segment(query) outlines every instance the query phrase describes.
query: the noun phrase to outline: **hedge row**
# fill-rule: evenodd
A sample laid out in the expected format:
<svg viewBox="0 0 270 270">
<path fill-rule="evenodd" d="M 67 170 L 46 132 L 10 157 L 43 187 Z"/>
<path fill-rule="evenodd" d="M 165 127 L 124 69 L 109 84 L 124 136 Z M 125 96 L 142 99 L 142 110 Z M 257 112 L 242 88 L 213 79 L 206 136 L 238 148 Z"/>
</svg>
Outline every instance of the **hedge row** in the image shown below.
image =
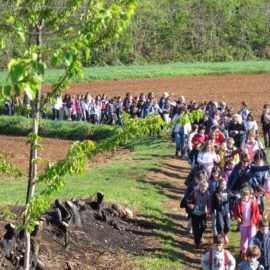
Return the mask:
<svg viewBox="0 0 270 270">
<path fill-rule="evenodd" d="M 89 139 L 95 141 L 101 140 L 111 136 L 115 134 L 117 127 L 114 127 L 106 125 L 93 125 L 88 123 L 80 122 L 59 121 L 45 120 L 41 120 L 39 134 L 43 137 L 63 139 L 74 140 L 82 140 Z M 31 119 L 20 116 L 0 116 L 0 135 L 23 136 L 27 136 L 31 131 Z"/>
</svg>

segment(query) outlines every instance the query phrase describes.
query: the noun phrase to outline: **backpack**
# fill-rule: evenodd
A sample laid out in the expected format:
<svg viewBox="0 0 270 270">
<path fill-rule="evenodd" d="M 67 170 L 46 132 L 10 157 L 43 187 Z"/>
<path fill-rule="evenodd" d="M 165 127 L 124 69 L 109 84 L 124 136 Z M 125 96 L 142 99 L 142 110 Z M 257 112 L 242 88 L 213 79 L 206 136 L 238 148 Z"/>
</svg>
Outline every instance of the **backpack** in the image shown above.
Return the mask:
<svg viewBox="0 0 270 270">
<path fill-rule="evenodd" d="M 224 266 L 230 265 L 229 264 L 228 251 L 224 249 L 223 248 L 224 260 Z M 212 269 L 213 255 L 213 250 L 212 248 L 209 252 L 208 265 L 209 263 L 210 269 Z"/>
</svg>

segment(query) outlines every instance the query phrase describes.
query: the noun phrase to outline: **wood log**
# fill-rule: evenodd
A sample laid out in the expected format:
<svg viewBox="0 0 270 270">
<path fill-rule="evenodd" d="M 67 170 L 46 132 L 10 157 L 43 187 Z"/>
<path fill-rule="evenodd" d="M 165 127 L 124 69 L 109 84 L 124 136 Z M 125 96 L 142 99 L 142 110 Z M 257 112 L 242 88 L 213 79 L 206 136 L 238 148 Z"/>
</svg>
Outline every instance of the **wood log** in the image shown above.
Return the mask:
<svg viewBox="0 0 270 270">
<path fill-rule="evenodd" d="M 81 220 L 78 207 L 70 201 L 66 201 L 65 203 L 66 207 L 70 214 L 71 218 L 71 224 L 69 224 L 73 227 L 81 227 Z"/>
<path fill-rule="evenodd" d="M 89 205 L 90 205 L 92 209 L 99 211 L 102 208 L 104 200 L 104 194 L 102 192 L 98 192 L 97 194 L 97 198 L 95 202 L 90 202 Z"/>
</svg>

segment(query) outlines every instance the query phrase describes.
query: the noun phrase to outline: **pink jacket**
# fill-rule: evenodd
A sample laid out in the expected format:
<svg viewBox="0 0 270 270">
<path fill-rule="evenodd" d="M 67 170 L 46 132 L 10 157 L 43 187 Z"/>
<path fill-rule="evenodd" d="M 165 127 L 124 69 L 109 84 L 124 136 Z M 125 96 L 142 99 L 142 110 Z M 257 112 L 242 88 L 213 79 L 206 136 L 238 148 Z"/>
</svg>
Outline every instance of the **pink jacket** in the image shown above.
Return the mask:
<svg viewBox="0 0 270 270">
<path fill-rule="evenodd" d="M 251 161 L 254 161 L 254 158 L 257 151 L 260 150 L 259 142 L 255 140 L 256 141 L 251 142 L 253 141 L 248 140 L 245 145 L 243 150 L 248 153 L 251 159 Z"/>
</svg>

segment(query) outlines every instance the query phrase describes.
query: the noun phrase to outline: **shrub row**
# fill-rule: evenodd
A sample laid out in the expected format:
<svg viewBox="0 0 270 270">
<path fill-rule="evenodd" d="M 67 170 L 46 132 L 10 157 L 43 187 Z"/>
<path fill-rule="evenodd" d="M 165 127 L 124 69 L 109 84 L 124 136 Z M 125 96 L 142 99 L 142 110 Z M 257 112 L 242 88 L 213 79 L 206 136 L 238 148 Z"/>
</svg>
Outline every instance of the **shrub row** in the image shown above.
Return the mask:
<svg viewBox="0 0 270 270">
<path fill-rule="evenodd" d="M 80 122 L 57 121 L 47 120 L 41 120 L 39 134 L 43 137 L 63 139 L 72 140 L 82 140 L 89 139 L 95 141 L 101 140 L 114 135 L 117 129 L 118 128 L 106 125 L 93 125 L 88 123 Z M 23 136 L 27 136 L 31 131 L 31 119 L 20 116 L 0 116 L 0 135 Z"/>
</svg>

